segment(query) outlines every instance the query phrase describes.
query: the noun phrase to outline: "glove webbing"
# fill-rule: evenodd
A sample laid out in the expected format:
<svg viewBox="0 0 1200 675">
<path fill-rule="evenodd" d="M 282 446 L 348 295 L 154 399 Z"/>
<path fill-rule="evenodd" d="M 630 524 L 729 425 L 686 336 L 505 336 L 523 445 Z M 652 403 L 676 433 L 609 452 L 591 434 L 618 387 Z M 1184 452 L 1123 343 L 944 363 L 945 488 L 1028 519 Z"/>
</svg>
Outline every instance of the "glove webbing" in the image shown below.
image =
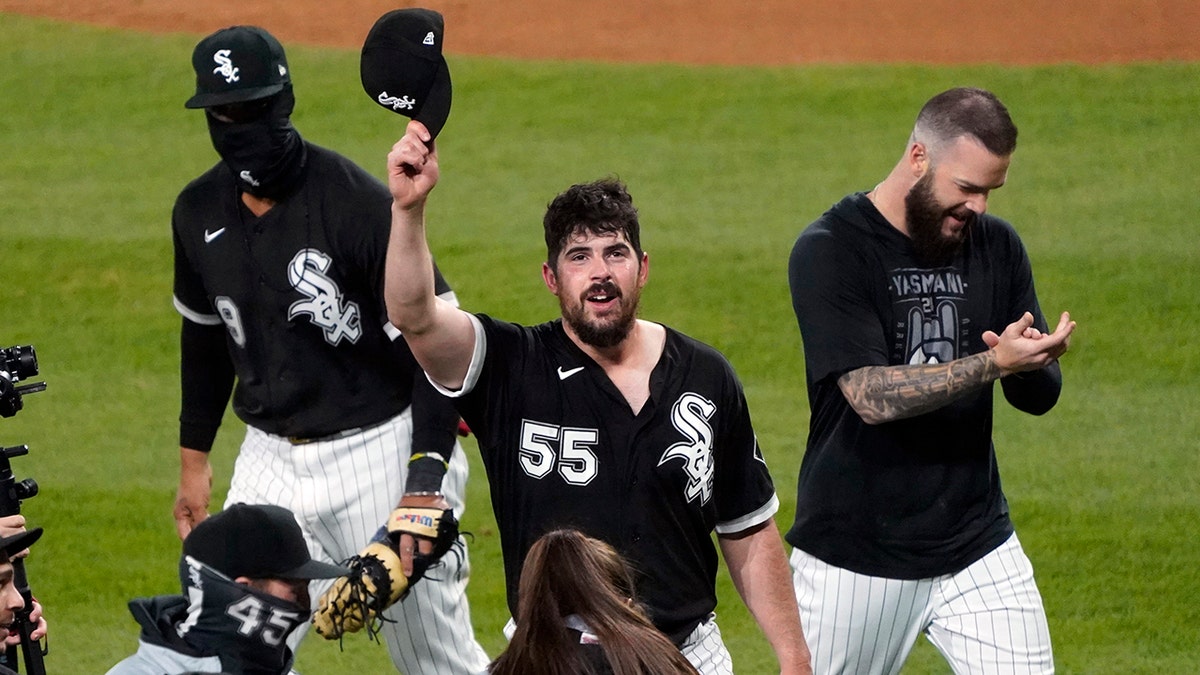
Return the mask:
<svg viewBox="0 0 1200 675">
<path fill-rule="evenodd" d="M 364 556 L 353 556 L 342 563 L 353 571 L 347 581 L 347 594 L 345 602 L 333 602 L 331 609 L 332 618 L 335 625 L 343 625 L 346 615 L 363 617 L 363 623 L 369 639 L 377 641 L 384 622 L 396 622 L 384 616 L 382 611 L 389 606 L 389 592 L 391 581 L 388 571 L 381 560 L 372 554 Z M 375 589 L 380 589 L 375 593 L 371 593 L 363 577 L 364 573 L 369 578 Z M 339 634 L 339 648 L 346 633 Z M 408 594 L 407 589 L 401 597 Z"/>
</svg>

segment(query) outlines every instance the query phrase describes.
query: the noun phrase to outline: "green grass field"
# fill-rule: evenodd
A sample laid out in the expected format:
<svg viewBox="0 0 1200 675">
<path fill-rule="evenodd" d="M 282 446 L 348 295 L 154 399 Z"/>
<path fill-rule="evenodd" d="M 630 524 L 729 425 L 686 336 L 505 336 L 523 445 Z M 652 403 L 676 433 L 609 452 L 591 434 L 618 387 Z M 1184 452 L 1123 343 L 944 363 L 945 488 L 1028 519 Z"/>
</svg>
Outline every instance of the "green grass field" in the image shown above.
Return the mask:
<svg viewBox="0 0 1200 675">
<path fill-rule="evenodd" d="M 917 109 L 933 93 L 961 83 L 991 88 L 1010 106 L 1022 134 L 1007 186 L 993 196 L 991 209 L 1015 223 L 1030 251 L 1045 312 L 1071 311 L 1080 326 L 1064 364 L 1066 390 L 1056 410 L 1040 419 L 999 408 L 995 430 L 1002 474 L 1020 537 L 1037 570 L 1061 673 L 1186 673 L 1200 670 L 1200 545 L 1194 532 L 1200 519 L 1200 353 L 1193 335 L 1200 320 L 1196 218 L 1200 169 L 1200 63 L 1019 68 L 890 66 L 755 68 L 609 65 L 453 58 L 454 111 L 440 142 L 442 180 L 430 204 L 430 243 L 465 307 L 532 323 L 555 316 L 558 308 L 539 280 L 541 211 L 568 184 L 615 173 L 629 184 L 640 210 L 653 265 L 643 313 L 723 349 L 744 381 L 762 444 L 782 501 L 780 528 L 789 525 L 807 423 L 802 359 L 786 286 L 786 257 L 797 232 L 843 194 L 875 185 L 898 158 Z M 133 596 L 177 592 L 177 542 L 170 513 L 177 477 L 177 315 L 171 305 L 170 207 L 180 187 L 216 161 L 200 114 L 181 107 L 193 87 L 189 55 L 198 35 L 149 36 L 0 15 L 0 346 L 34 344 L 48 391 L 26 397 L 22 413 L 0 422 L 0 445 L 29 444 L 29 455 L 11 460 L 16 478 L 34 477 L 42 488 L 22 512 L 48 532 L 26 564 L 31 587 L 47 608 L 51 628 L 49 672 L 100 673 L 135 649 L 137 630 L 124 605 Z M 370 104 L 359 86 L 357 51 L 288 47 L 298 101 L 294 122 L 308 139 L 343 152 L 381 177 L 387 152 L 404 122 Z M 470 447 L 475 469 L 464 527 L 475 532 L 471 594 L 476 631 L 491 654 L 501 649 L 505 610 L 497 542 L 483 473 Z M 769 673 L 774 662 L 723 573 L 719 616 L 740 673 Z M 345 651 L 312 638 L 299 654 L 305 673 L 389 673 L 385 649 L 364 639 L 347 640 Z M 231 414 L 214 451 L 218 500 L 222 498 L 242 429 Z M 936 652 L 921 643 L 904 672 L 948 673 Z"/>
</svg>

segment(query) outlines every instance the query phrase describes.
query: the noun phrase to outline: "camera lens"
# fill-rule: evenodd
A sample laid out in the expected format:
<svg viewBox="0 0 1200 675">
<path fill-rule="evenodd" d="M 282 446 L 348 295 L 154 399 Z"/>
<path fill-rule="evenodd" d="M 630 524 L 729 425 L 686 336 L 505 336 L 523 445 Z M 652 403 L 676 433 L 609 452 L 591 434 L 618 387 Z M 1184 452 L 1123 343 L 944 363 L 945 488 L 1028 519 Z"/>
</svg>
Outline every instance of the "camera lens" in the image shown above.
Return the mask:
<svg viewBox="0 0 1200 675">
<path fill-rule="evenodd" d="M 14 346 L 0 351 L 4 364 L 4 370 L 11 375 L 13 381 L 24 379 L 37 375 L 39 371 L 35 350 L 31 344 L 22 346 Z"/>
</svg>

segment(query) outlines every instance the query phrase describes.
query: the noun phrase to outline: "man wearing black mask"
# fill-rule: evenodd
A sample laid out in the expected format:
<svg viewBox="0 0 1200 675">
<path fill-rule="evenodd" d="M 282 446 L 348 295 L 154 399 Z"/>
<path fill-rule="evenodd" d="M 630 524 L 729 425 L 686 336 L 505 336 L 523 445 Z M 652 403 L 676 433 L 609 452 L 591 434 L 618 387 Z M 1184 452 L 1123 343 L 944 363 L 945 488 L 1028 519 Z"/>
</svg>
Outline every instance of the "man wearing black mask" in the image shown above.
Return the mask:
<svg viewBox="0 0 1200 675">
<path fill-rule="evenodd" d="M 308 582 L 315 579 L 330 579 L 351 574 L 351 569 L 313 560 L 292 513 L 278 506 L 235 504 L 197 526 L 184 542 L 179 566 L 182 594 L 135 598 L 128 607 L 141 629 L 138 652 L 109 669 L 108 675 L 165 675 L 220 672 L 241 675 L 284 675 L 290 671 L 294 656 L 285 639 L 311 615 Z"/>
<path fill-rule="evenodd" d="M 336 563 L 361 551 L 397 505 L 449 505 L 461 519 L 467 472 L 466 456 L 456 448 L 457 413 L 427 381 L 398 332 L 387 321 L 381 294 L 392 198 L 382 183 L 341 155 L 305 141 L 289 120 L 295 104 L 290 73 L 282 45 L 262 28 L 235 25 L 204 38 L 193 51 L 197 90 L 185 106 L 204 110 L 210 136 L 221 161 L 181 191 L 172 213 L 175 254 L 174 304 L 183 317 L 181 340 L 180 484 L 173 513 L 181 539 L 208 516 L 212 476 L 208 455 L 232 391 L 234 412 L 247 426 L 225 502 L 276 504 L 294 511 L 316 560 Z M 474 638 L 465 592 L 468 570 L 465 548 L 388 611 L 382 628 L 394 665 L 405 674 L 482 672 L 489 660 Z M 452 300 L 454 292 L 436 271 L 437 293 Z M 406 536 L 400 543 L 401 557 L 411 557 L 412 541 Z M 310 597 L 319 598 L 327 582 L 317 582 Z"/>
</svg>

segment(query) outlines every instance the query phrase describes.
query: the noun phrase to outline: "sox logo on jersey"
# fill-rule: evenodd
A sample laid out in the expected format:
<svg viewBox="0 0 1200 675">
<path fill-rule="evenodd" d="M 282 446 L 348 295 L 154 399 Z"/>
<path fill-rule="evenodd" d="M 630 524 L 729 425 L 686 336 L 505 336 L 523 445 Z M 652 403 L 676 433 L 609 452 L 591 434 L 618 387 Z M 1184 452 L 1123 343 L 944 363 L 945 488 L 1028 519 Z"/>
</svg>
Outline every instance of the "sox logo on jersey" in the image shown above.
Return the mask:
<svg viewBox="0 0 1200 675">
<path fill-rule="evenodd" d="M 709 400 L 697 394 L 689 392 L 682 395 L 672 407 L 671 418 L 673 426 L 690 441 L 673 444 L 667 449 L 660 460 L 659 466 L 675 458 L 683 460 L 683 469 L 690 479 L 684 492 L 689 502 L 699 497 L 703 505 L 712 497 L 714 464 L 712 453 L 713 431 L 708 421 L 716 410 L 716 406 Z"/>
<path fill-rule="evenodd" d="M 310 315 L 312 324 L 325 329 L 325 340 L 335 346 L 344 338 L 355 344 L 361 335 L 360 313 L 356 302 L 345 302 L 337 284 L 325 274 L 333 262 L 330 257 L 317 249 L 307 248 L 296 253 L 288 267 L 289 281 L 296 290 L 306 295 L 308 299 L 296 301 L 289 307 L 288 320 L 293 319 L 302 314 Z"/>
<path fill-rule="evenodd" d="M 592 448 L 599 440 L 599 433 L 597 429 L 567 428 L 526 419 L 522 421 L 519 462 L 526 474 L 539 479 L 546 477 L 557 467 L 558 474 L 569 483 L 576 485 L 586 485 L 594 479 L 598 471 L 598 460 Z M 659 467 L 674 459 L 682 459 L 682 469 L 689 479 L 684 491 L 688 502 L 698 499 L 705 505 L 712 496 L 714 475 L 713 444 L 713 428 L 708 422 L 716 410 L 715 404 L 700 395 L 688 392 L 682 395 L 672 407 L 671 420 L 676 429 L 688 439 L 668 447 L 659 461 Z"/>
</svg>

